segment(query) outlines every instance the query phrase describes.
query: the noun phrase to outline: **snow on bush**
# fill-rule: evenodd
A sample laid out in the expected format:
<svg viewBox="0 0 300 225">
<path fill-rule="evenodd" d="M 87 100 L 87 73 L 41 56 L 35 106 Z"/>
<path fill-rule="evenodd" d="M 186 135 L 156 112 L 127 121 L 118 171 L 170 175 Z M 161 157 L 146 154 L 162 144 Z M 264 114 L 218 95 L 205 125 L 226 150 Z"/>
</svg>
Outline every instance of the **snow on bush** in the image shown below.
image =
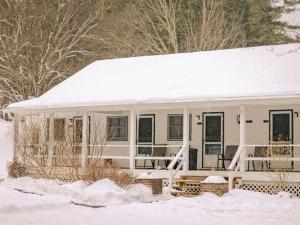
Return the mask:
<svg viewBox="0 0 300 225">
<path fill-rule="evenodd" d="M 223 177 L 219 176 L 208 176 L 205 180 L 200 183 L 228 183 Z"/>
</svg>

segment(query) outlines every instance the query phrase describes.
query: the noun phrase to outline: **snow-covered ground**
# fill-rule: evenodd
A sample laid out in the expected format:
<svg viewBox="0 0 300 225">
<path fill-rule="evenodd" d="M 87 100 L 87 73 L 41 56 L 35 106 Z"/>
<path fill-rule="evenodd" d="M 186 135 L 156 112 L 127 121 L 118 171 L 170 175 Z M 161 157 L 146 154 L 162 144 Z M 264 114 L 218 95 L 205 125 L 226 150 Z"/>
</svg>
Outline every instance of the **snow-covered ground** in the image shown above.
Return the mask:
<svg viewBox="0 0 300 225">
<path fill-rule="evenodd" d="M 29 178 L 14 179 L 6 180 L 0 184 L 0 224 L 7 225 L 96 225 L 190 225 L 219 225 L 283 225 L 300 225 L 300 200 L 296 198 L 292 198 L 288 195 L 284 194 L 274 196 L 242 190 L 234 190 L 226 194 L 222 197 L 207 193 L 202 196 L 190 198 L 179 197 L 175 198 L 165 194 L 155 198 L 145 186 L 132 186 L 134 195 L 130 195 L 131 191 L 127 188 L 121 188 L 117 186 L 109 180 L 104 180 L 88 185 L 81 181 L 71 184 L 59 184 L 58 182 L 45 180 L 36 180 Z M 70 202 L 72 198 L 84 200 L 84 195 L 90 195 L 94 204 L 104 205 L 109 203 L 107 207 L 95 208 L 75 205 Z M 15 188 L 35 192 L 41 195 L 20 192 L 13 189 Z M 149 202 L 152 198 L 153 202 Z"/>
<path fill-rule="evenodd" d="M 6 177 L 7 175 L 7 163 L 11 161 L 12 161 L 13 153 L 13 148 L 11 132 L 12 128 L 12 123 L 0 119 L 0 179 L 2 179 Z"/>
</svg>

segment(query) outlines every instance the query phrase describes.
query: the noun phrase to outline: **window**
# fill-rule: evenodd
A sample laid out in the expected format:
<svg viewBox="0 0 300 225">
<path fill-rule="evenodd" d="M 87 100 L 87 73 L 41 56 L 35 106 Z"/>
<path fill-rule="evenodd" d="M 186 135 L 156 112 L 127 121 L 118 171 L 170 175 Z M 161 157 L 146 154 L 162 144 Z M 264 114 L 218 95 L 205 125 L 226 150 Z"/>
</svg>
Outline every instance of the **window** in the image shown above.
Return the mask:
<svg viewBox="0 0 300 225">
<path fill-rule="evenodd" d="M 128 139 L 128 117 L 126 116 L 120 116 L 116 117 L 107 117 L 107 139 L 110 141 L 127 141 Z"/>
<path fill-rule="evenodd" d="M 57 141 L 61 141 L 65 140 L 65 119 L 54 119 L 54 140 Z"/>
<path fill-rule="evenodd" d="M 174 114 L 172 115 L 168 115 L 168 140 L 182 140 L 183 138 L 183 115 L 181 114 Z M 192 116 L 190 113 L 189 118 L 189 139 L 191 140 L 192 122 Z"/>
<path fill-rule="evenodd" d="M 65 139 L 65 119 L 61 119 L 61 118 L 59 119 L 54 119 L 54 141 L 64 141 Z M 50 121 L 51 120 L 47 119 L 47 139 L 49 142 L 50 125 Z"/>
<path fill-rule="evenodd" d="M 79 144 L 77 143 L 82 143 L 82 126 L 83 128 L 82 118 L 74 118 L 74 125 L 73 123 L 74 129 L 74 143 Z"/>
</svg>

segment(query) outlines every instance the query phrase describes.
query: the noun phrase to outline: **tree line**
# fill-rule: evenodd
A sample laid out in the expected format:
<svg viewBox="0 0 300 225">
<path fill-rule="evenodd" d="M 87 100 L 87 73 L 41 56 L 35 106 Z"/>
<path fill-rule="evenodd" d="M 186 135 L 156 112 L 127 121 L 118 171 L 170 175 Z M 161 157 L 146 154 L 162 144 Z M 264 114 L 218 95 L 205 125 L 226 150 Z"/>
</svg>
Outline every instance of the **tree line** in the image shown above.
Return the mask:
<svg viewBox="0 0 300 225">
<path fill-rule="evenodd" d="M 263 45 L 288 43 L 299 41 L 299 37 L 291 39 L 285 34 L 287 25 L 278 21 L 285 8 L 281 6 L 274 6 L 272 0 L 70 0 L 0 0 L 0 94 L 10 102 L 20 101 L 33 97 L 39 96 L 54 86 L 91 62 L 98 59 L 174 53 L 221 49 Z M 290 5 L 297 4 L 300 0 L 285 0 L 285 4 Z"/>
</svg>

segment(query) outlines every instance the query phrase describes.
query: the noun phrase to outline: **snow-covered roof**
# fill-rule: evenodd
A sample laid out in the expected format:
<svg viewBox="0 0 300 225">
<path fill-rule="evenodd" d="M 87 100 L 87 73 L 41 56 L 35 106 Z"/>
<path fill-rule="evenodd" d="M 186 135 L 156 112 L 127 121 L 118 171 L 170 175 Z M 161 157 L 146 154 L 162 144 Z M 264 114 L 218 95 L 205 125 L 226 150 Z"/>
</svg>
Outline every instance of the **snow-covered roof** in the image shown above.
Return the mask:
<svg viewBox="0 0 300 225">
<path fill-rule="evenodd" d="M 70 107 L 87 106 L 101 106 L 163 103 L 225 100 L 249 98 L 251 99 L 275 97 L 300 96 L 300 43 L 274 46 L 267 46 L 211 51 L 165 55 L 102 60 L 97 61 L 89 65 L 47 92 L 40 97 L 9 105 L 9 109 L 20 108 Z"/>
</svg>

